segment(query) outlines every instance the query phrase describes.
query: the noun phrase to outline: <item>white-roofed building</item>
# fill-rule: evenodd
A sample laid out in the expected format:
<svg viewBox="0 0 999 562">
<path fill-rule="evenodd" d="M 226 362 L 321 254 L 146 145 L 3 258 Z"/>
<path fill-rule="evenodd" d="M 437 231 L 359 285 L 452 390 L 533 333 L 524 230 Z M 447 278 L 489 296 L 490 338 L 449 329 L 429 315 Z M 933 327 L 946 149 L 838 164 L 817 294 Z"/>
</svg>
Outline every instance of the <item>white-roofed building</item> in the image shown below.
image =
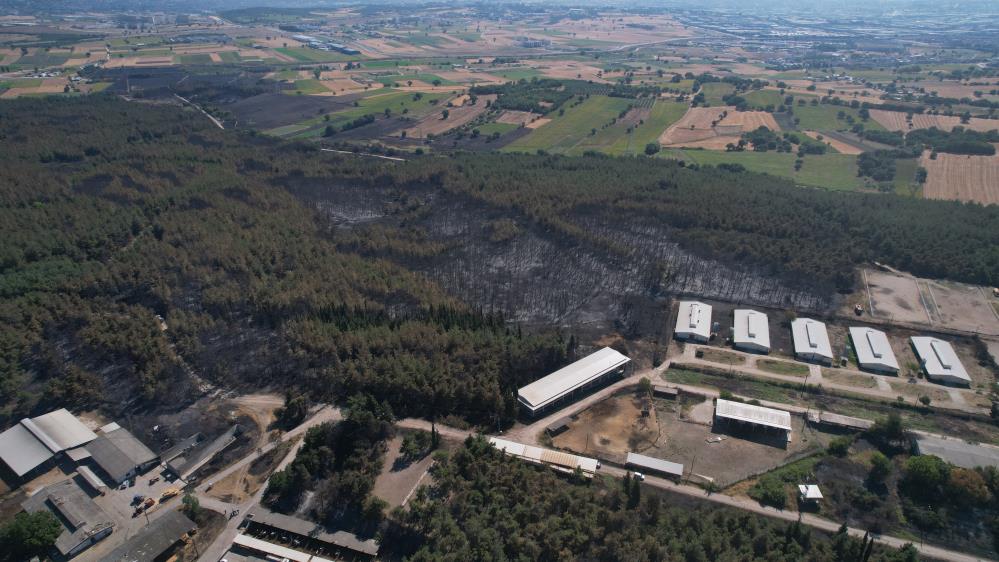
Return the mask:
<svg viewBox="0 0 999 562">
<path fill-rule="evenodd" d="M 928 378 L 934 381 L 949 384 L 965 386 L 970 386 L 971 379 L 950 343 L 933 337 L 912 337 L 911 342 L 920 363 Z"/>
<path fill-rule="evenodd" d="M 66 450 L 75 448 L 96 439 L 97 435 L 64 408 L 37 417 L 22 419 L 19 423 L 0 434 L 0 459 L 20 478 L 44 464 L 50 459 Z"/>
<path fill-rule="evenodd" d="M 849 332 L 853 347 L 860 367 L 867 370 L 890 374 L 897 374 L 899 370 L 899 365 L 885 333 L 881 331 L 866 327 L 850 327 Z"/>
<path fill-rule="evenodd" d="M 800 360 L 831 365 L 833 358 L 832 350 L 825 323 L 805 318 L 798 318 L 791 323 L 792 334 L 795 356 Z"/>
<path fill-rule="evenodd" d="M 813 504 L 824 498 L 819 488 L 817 485 L 807 485 L 803 484 L 798 486 L 799 492 L 799 502 L 807 504 Z"/>
<path fill-rule="evenodd" d="M 758 311 L 747 309 L 736 309 L 734 313 L 733 342 L 734 347 L 741 350 L 762 353 L 769 353 L 770 348 L 769 325 L 767 315 Z"/>
<path fill-rule="evenodd" d="M 677 478 L 682 478 L 684 469 L 682 464 L 647 456 L 632 452 L 627 452 L 626 465 L 632 468 L 638 468 L 647 472 L 660 474 L 665 476 Z"/>
<path fill-rule="evenodd" d="M 706 342 L 710 339 L 712 306 L 696 301 L 680 301 L 674 335 L 676 339 L 685 341 Z"/>
<path fill-rule="evenodd" d="M 489 437 L 489 441 L 493 446 L 511 456 L 536 464 L 548 467 L 563 472 L 573 472 L 578 468 L 586 477 L 593 477 L 598 468 L 599 464 L 596 459 L 519 443 L 493 437 Z"/>
<path fill-rule="evenodd" d="M 786 411 L 750 404 L 721 399 L 716 399 L 715 412 L 716 421 L 741 425 L 749 424 L 771 430 L 776 430 L 783 433 L 785 437 L 784 444 L 791 439 L 790 435 L 792 430 L 790 413 Z"/>
<path fill-rule="evenodd" d="M 577 361 L 518 390 L 518 400 L 526 412 L 533 416 L 565 398 L 570 398 L 579 392 L 594 386 L 607 377 L 622 373 L 631 359 L 609 347 L 605 347 L 592 354 Z"/>
</svg>

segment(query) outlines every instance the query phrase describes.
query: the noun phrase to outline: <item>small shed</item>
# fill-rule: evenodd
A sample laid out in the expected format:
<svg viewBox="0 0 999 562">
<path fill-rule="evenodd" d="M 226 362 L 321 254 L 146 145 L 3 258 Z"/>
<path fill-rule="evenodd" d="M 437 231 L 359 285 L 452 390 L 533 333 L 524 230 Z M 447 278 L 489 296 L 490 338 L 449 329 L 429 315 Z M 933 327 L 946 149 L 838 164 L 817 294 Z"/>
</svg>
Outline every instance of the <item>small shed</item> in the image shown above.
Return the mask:
<svg viewBox="0 0 999 562">
<path fill-rule="evenodd" d="M 818 486 L 811 484 L 803 484 L 798 486 L 799 492 L 799 502 L 806 504 L 814 504 L 824 498 Z"/>
</svg>

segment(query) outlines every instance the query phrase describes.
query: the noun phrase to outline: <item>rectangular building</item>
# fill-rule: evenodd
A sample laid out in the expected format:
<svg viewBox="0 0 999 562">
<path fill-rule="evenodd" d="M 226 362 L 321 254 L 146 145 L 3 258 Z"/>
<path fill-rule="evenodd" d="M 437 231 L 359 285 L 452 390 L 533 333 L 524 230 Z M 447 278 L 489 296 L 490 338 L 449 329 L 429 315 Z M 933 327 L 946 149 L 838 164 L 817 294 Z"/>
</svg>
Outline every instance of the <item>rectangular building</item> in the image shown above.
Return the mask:
<svg viewBox="0 0 999 562">
<path fill-rule="evenodd" d="M 912 346 L 928 379 L 947 384 L 965 386 L 970 386 L 971 379 L 950 343 L 933 337 L 911 337 Z"/>
<path fill-rule="evenodd" d="M 622 373 L 630 358 L 609 347 L 606 347 L 518 390 L 518 399 L 525 412 L 533 416 L 565 399 L 569 398 L 590 387 L 594 386 L 609 376 Z"/>
<path fill-rule="evenodd" d="M 849 331 L 852 344 L 860 367 L 867 370 L 889 374 L 897 374 L 899 370 L 899 365 L 885 333 L 881 331 L 866 327 L 851 327 Z"/>
<path fill-rule="evenodd" d="M 736 309 L 734 313 L 733 342 L 734 347 L 741 350 L 759 353 L 768 353 L 770 349 L 769 326 L 767 314 L 749 309 Z"/>
<path fill-rule="evenodd" d="M 647 456 L 632 452 L 627 452 L 626 465 L 631 468 L 636 468 L 647 472 L 660 474 L 667 477 L 682 478 L 684 468 L 681 464 Z"/>
<path fill-rule="evenodd" d="M 493 446 L 507 454 L 532 463 L 548 467 L 563 472 L 573 472 L 578 468 L 584 476 L 591 477 L 595 474 L 599 464 L 596 459 L 574 455 L 572 454 L 514 442 L 492 437 L 488 440 Z"/>
<path fill-rule="evenodd" d="M 85 550 L 111 533 L 114 527 L 113 520 L 73 480 L 65 480 L 42 489 L 22 503 L 22 507 L 29 513 L 34 513 L 47 510 L 53 513 L 63 526 L 63 530 L 55 542 L 55 546 L 62 556 L 70 558 Z"/>
<path fill-rule="evenodd" d="M 696 301 L 681 301 L 679 304 L 676 324 L 674 332 L 674 337 L 679 340 L 705 343 L 710 340 L 712 306 Z"/>
<path fill-rule="evenodd" d="M 795 357 L 801 360 L 829 365 L 833 360 L 833 354 L 825 323 L 805 318 L 800 318 L 793 321 L 791 325 Z"/>
<path fill-rule="evenodd" d="M 72 449 L 96 439 L 97 435 L 64 408 L 33 418 L 26 418 L 0 435 L 0 459 L 17 477 L 21 478 L 42 466 L 49 460 L 67 450 Z"/>
<path fill-rule="evenodd" d="M 715 415 L 716 419 L 726 423 L 748 424 L 753 425 L 769 430 L 776 430 L 784 433 L 787 441 L 790 441 L 790 435 L 792 430 L 790 412 L 745 403 L 726 400 L 718 398 L 716 402 Z"/>
<path fill-rule="evenodd" d="M 197 528 L 196 524 L 179 511 L 169 510 L 144 527 L 104 558 L 101 562 L 126 562 L 151 561 L 164 559 L 164 554 L 172 550 L 176 544 Z"/>
<path fill-rule="evenodd" d="M 111 430 L 103 433 L 95 440 L 86 446 L 90 453 L 93 461 L 108 477 L 110 482 L 116 485 L 154 466 L 158 461 L 159 457 L 127 430 L 115 424 L 111 427 L 106 427 Z"/>
</svg>

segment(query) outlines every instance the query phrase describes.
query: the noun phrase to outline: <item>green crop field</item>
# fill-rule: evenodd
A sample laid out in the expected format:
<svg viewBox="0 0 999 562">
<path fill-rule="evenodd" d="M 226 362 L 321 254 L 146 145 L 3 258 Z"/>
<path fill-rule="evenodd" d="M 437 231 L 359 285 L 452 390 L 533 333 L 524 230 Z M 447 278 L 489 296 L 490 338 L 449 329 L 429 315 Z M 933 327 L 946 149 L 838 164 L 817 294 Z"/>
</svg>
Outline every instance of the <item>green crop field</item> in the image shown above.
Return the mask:
<svg viewBox="0 0 999 562">
<path fill-rule="evenodd" d="M 0 89 L 21 88 L 31 88 L 40 86 L 44 80 L 40 78 L 31 78 L 29 79 L 21 79 L 0 81 Z"/>
<path fill-rule="evenodd" d="M 528 79 L 543 75 L 540 71 L 530 68 L 514 68 L 510 69 L 503 69 L 488 72 L 492 75 L 512 81 L 517 81 L 521 79 Z"/>
<path fill-rule="evenodd" d="M 451 36 L 469 42 L 477 42 L 482 39 L 481 34 L 477 32 L 462 32 L 451 34 Z"/>
<path fill-rule="evenodd" d="M 716 165 L 724 163 L 740 164 L 748 170 L 790 178 L 802 185 L 840 190 L 852 190 L 863 189 L 867 184 L 857 176 L 856 156 L 832 153 L 823 155 L 810 155 L 804 157 L 804 163 L 800 171 L 794 171 L 795 153 L 761 152 L 729 152 L 705 150 L 677 149 L 669 149 L 662 152 L 663 156 L 705 165 Z"/>
<path fill-rule="evenodd" d="M 45 67 L 63 65 L 69 58 L 68 54 L 61 54 L 47 53 L 40 50 L 36 53 L 20 57 L 14 64 L 21 67 Z"/>
<path fill-rule="evenodd" d="M 648 116 L 643 118 L 644 122 L 632 128 L 632 133 L 627 133 L 628 125 L 619 123 L 601 130 L 595 135 L 587 137 L 578 145 L 569 152 L 573 154 L 581 154 L 587 150 L 596 150 L 613 155 L 632 154 L 643 154 L 647 143 L 658 143 L 658 138 L 666 128 L 681 118 L 689 107 L 682 103 L 663 101 L 656 101 Z"/>
<path fill-rule="evenodd" d="M 848 130 L 852 127 L 845 116 L 852 116 L 855 123 L 862 123 L 867 130 L 885 130 L 882 126 L 873 120 L 862 121 L 857 110 L 849 107 L 826 104 L 821 104 L 814 106 L 807 104 L 800 107 L 796 104 L 793 109 L 794 117 L 799 120 L 797 128 L 803 130 L 827 131 Z M 844 119 L 837 117 L 841 111 L 844 115 Z"/>
<path fill-rule="evenodd" d="M 179 60 L 181 64 L 211 64 L 212 60 L 209 54 L 201 53 L 196 54 L 192 54 L 179 56 Z"/>
<path fill-rule="evenodd" d="M 477 126 L 474 129 L 478 129 L 481 135 L 486 136 L 490 135 L 496 132 L 500 133 L 502 135 L 519 128 L 519 125 L 507 123 L 499 123 L 493 122 Z"/>
<path fill-rule="evenodd" d="M 893 181 L 894 193 L 901 195 L 921 196 L 922 190 L 922 186 L 917 183 L 915 179 L 916 172 L 919 166 L 919 161 L 914 158 L 909 159 L 896 159 L 896 174 Z"/>
<path fill-rule="evenodd" d="M 706 103 L 712 106 L 717 106 L 724 105 L 722 98 L 727 95 L 733 93 L 735 89 L 733 85 L 722 82 L 709 82 L 701 85 L 701 90 L 704 94 Z"/>
<path fill-rule="evenodd" d="M 565 153 L 586 142 L 590 142 L 592 129 L 599 131 L 622 111 L 628 107 L 629 100 L 604 96 L 591 96 L 581 104 L 573 107 L 567 107 L 564 115 L 559 117 L 555 111 L 549 115 L 553 120 L 503 148 L 507 151 L 533 152 L 540 149 L 548 151 Z"/>
<path fill-rule="evenodd" d="M 234 51 L 223 51 L 218 53 L 219 56 L 223 62 L 230 63 L 237 63 L 242 61 L 241 57 L 238 52 Z"/>
<path fill-rule="evenodd" d="M 425 46 L 436 47 L 448 44 L 449 42 L 445 38 L 435 35 L 431 35 L 423 33 L 416 33 L 397 37 L 399 40 L 414 46 Z"/>
<path fill-rule="evenodd" d="M 308 95 L 328 93 L 330 90 L 323 85 L 320 81 L 313 79 L 300 79 L 294 81 L 295 89 L 293 90 L 285 90 L 284 93 L 295 95 Z"/>
</svg>

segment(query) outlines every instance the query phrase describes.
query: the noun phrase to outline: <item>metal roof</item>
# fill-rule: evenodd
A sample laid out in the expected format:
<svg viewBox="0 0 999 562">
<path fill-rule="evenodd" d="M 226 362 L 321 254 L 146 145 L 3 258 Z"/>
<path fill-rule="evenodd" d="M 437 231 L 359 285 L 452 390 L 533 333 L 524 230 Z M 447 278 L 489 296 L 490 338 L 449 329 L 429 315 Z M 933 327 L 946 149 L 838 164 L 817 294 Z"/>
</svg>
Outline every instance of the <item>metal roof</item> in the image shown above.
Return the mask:
<svg viewBox="0 0 999 562">
<path fill-rule="evenodd" d="M 129 432 L 122 427 L 109 433 L 102 434 L 94 441 L 86 446 L 94 461 L 111 477 L 114 482 L 121 482 L 134 469 L 138 466 L 144 465 L 156 459 L 156 455 Z"/>
<path fill-rule="evenodd" d="M 51 448 L 50 441 L 56 447 L 52 452 L 57 452 L 79 446 L 96 439 L 97 435 L 66 409 L 62 408 L 31 419 L 28 428 L 33 433 L 44 443 Z M 44 435 L 39 435 L 36 431 L 41 431 Z"/>
<path fill-rule="evenodd" d="M 928 377 L 956 383 L 970 384 L 971 379 L 950 343 L 933 337 L 911 337 L 912 344 L 921 363 Z"/>
<path fill-rule="evenodd" d="M 795 355 L 807 355 L 820 357 L 830 360 L 834 359 L 825 323 L 806 318 L 798 318 L 791 323 Z"/>
<path fill-rule="evenodd" d="M 78 472 L 85 481 L 97 491 L 108 488 L 108 487 L 88 466 L 78 466 Z"/>
<path fill-rule="evenodd" d="M 696 335 L 702 338 L 706 339 L 710 338 L 712 306 L 696 301 L 681 301 L 679 304 L 675 332 L 681 334 Z"/>
<path fill-rule="evenodd" d="M 54 453 L 22 425 L 18 424 L 0 434 L 0 459 L 19 477 L 23 476 L 51 458 Z"/>
<path fill-rule="evenodd" d="M 681 464 L 639 454 L 632 452 L 627 452 L 626 464 L 641 467 L 663 473 L 678 476 L 683 476 L 683 465 Z"/>
<path fill-rule="evenodd" d="M 805 499 L 809 500 L 813 500 L 824 499 L 818 486 L 816 485 L 799 485 L 798 487 L 800 495 Z"/>
<path fill-rule="evenodd" d="M 888 369 L 898 371 L 899 365 L 885 333 L 881 331 L 865 327 L 850 327 L 849 332 L 858 361 L 861 367 L 873 368 L 883 370 Z"/>
<path fill-rule="evenodd" d="M 95 503 L 86 492 L 73 481 L 68 479 L 44 488 L 23 502 L 22 506 L 27 512 L 32 513 L 46 510 L 54 512 L 63 526 L 63 531 L 56 540 L 55 546 L 64 556 L 94 534 L 113 525 L 113 521 L 102 508 Z"/>
<path fill-rule="evenodd" d="M 607 373 L 619 368 L 629 362 L 629 358 L 609 347 L 604 347 L 596 352 L 532 383 L 519 389 L 518 394 L 520 401 L 530 408 L 536 410 Z"/>
<path fill-rule="evenodd" d="M 258 507 L 252 511 L 252 516 L 246 516 L 256 523 L 279 529 L 302 536 L 313 538 L 319 541 L 373 556 L 377 555 L 380 547 L 379 543 L 372 539 L 363 540 L 355 534 L 340 530 L 329 532 L 322 524 L 270 511 L 262 507 Z"/>
<path fill-rule="evenodd" d="M 767 315 L 761 312 L 749 309 L 738 309 L 734 310 L 733 342 L 737 345 L 748 345 L 768 350 L 770 349 L 769 325 Z"/>
<path fill-rule="evenodd" d="M 721 399 L 717 399 L 715 414 L 720 417 L 792 431 L 790 414 L 785 411 L 749 404 Z"/>
<path fill-rule="evenodd" d="M 232 543 L 241 546 L 283 559 L 295 562 L 309 562 L 312 557 L 310 554 L 295 550 L 279 545 L 262 540 L 243 534 L 237 534 Z"/>
<path fill-rule="evenodd" d="M 574 471 L 577 467 L 586 475 L 591 476 L 596 472 L 598 461 L 592 458 L 584 457 L 567 453 L 490 437 L 489 440 L 492 445 L 508 454 L 536 464 L 540 464 L 564 471 Z"/>
<path fill-rule="evenodd" d="M 196 524 L 179 511 L 169 510 L 161 516 L 155 519 L 102 560 L 102 562 L 149 562 L 157 558 L 179 540 L 183 535 L 192 531 L 197 528 Z"/>
</svg>

